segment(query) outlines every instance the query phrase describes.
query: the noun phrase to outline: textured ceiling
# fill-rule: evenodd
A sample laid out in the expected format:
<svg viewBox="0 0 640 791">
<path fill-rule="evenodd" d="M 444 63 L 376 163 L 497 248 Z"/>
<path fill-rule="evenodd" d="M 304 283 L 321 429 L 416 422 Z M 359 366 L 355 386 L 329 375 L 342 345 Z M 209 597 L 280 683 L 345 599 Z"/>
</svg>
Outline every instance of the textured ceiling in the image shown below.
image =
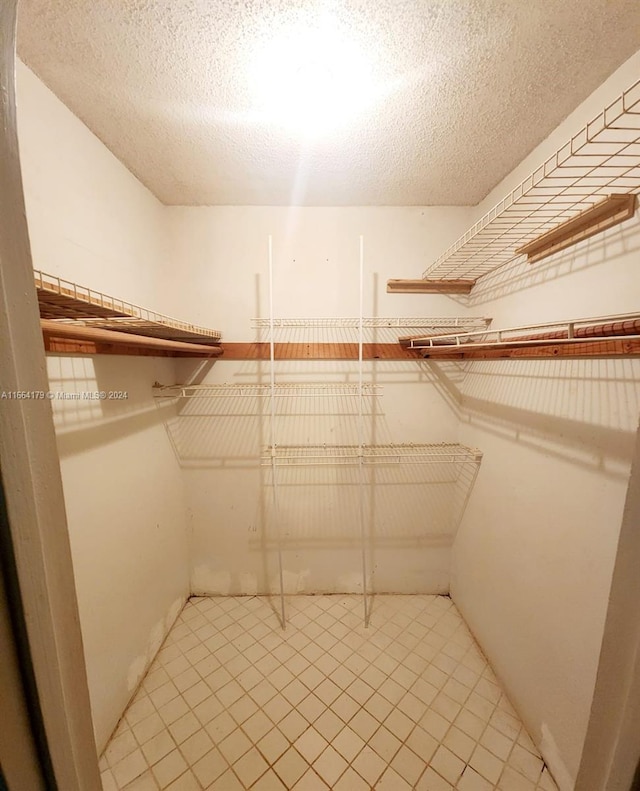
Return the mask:
<svg viewBox="0 0 640 791">
<path fill-rule="evenodd" d="M 344 0 L 332 4 L 289 0 L 21 0 L 19 24 L 19 55 L 145 185 L 165 204 L 366 205 L 475 204 L 622 62 L 640 48 L 640 2 L 636 0 Z M 258 53 L 289 30 L 318 29 L 327 18 L 365 59 L 377 94 L 349 123 L 311 140 L 264 116 L 252 92 L 250 74 Z M 331 72 L 337 91 L 348 75 Z M 344 70 L 337 50 L 331 53 L 335 70 Z"/>
</svg>

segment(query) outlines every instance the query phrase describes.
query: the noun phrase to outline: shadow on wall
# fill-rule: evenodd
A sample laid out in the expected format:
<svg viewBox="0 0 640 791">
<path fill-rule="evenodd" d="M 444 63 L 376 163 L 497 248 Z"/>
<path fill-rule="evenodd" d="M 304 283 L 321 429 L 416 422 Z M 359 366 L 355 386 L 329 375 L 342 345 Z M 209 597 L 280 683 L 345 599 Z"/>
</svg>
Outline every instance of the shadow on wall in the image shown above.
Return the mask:
<svg viewBox="0 0 640 791">
<path fill-rule="evenodd" d="M 158 375 L 172 376 L 172 362 L 160 359 L 111 356 L 71 357 L 47 355 L 47 365 L 50 391 L 59 455 L 64 458 L 111 443 L 158 425 L 172 426 L 176 418 L 175 405 L 170 403 L 157 404 L 153 396 L 152 385 Z"/>
<path fill-rule="evenodd" d="M 423 363 L 431 370 L 433 383 L 458 411 L 462 422 L 553 456 L 613 477 L 627 477 L 628 464 L 633 448 L 637 419 L 640 412 L 640 361 L 628 359 L 594 360 L 583 359 L 567 361 L 545 360 L 517 360 L 474 362 L 468 369 L 462 382 L 453 382 L 445 366 L 437 363 Z"/>
<path fill-rule="evenodd" d="M 548 283 L 597 266 L 610 265 L 632 253 L 640 252 L 640 214 L 636 214 L 635 217 L 626 222 L 534 264 L 529 264 L 524 256 L 518 257 L 485 275 L 468 296 L 450 298 L 467 308 L 472 308 L 494 300 L 524 291 L 532 287 Z"/>
</svg>

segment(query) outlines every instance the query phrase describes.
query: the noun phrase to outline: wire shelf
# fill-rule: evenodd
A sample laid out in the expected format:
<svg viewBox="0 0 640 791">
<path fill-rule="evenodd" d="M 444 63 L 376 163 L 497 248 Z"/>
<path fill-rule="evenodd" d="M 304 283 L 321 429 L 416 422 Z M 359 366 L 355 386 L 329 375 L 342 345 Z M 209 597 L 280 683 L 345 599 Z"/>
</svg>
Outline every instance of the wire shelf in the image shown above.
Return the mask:
<svg viewBox="0 0 640 791">
<path fill-rule="evenodd" d="M 53 275 L 35 270 L 34 275 L 38 296 L 41 317 L 46 319 L 61 320 L 91 326 L 163 337 L 170 335 L 179 339 L 219 341 L 221 337 L 221 331 L 205 328 L 169 317 Z"/>
<path fill-rule="evenodd" d="M 280 467 L 293 466 L 358 465 L 360 461 L 367 466 L 409 464 L 446 464 L 479 463 L 482 457 L 481 451 L 455 443 L 416 444 L 353 445 L 276 445 L 265 450 L 260 461 L 265 466 L 273 464 Z"/>
<path fill-rule="evenodd" d="M 253 398 L 260 397 L 267 398 L 271 396 L 272 389 L 270 384 L 232 384 L 168 385 L 170 386 L 154 385 L 154 397 L 159 398 L 197 398 L 248 397 Z M 340 396 L 351 396 L 356 397 L 360 395 L 359 384 L 323 383 L 302 384 L 298 383 L 278 383 L 273 386 L 273 395 L 277 398 L 316 398 Z M 381 385 L 362 384 L 362 396 L 377 396 L 381 394 L 382 389 Z"/>
<path fill-rule="evenodd" d="M 424 278 L 445 280 L 465 278 L 475 280 L 517 258 L 516 249 L 594 205 L 612 193 L 637 194 L 640 190 L 640 79 L 607 107 L 478 221 L 423 273 Z"/>
<path fill-rule="evenodd" d="M 409 348 L 420 350 L 450 350 L 452 346 L 468 350 L 479 347 L 497 347 L 501 346 L 522 347 L 546 344 L 565 343 L 569 344 L 592 343 L 596 340 L 628 340 L 640 337 L 640 313 L 632 313 L 568 320 L 500 329 L 489 329 L 479 332 L 458 333 L 436 336 L 415 337 L 408 340 Z"/>
<path fill-rule="evenodd" d="M 362 321 L 363 328 L 425 328 L 478 327 L 488 326 L 491 320 L 483 317 L 365 317 Z M 340 328 L 357 328 L 361 325 L 358 317 L 346 317 L 344 318 L 273 318 L 273 329 Z M 258 329 L 271 329 L 271 320 L 267 318 L 252 318 L 252 327 Z"/>
</svg>

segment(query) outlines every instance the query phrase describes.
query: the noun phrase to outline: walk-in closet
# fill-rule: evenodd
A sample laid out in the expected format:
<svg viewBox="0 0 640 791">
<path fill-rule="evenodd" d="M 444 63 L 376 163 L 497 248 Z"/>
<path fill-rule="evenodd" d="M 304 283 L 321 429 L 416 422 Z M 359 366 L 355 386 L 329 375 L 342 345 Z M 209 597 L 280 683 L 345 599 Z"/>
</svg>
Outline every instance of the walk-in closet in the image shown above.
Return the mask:
<svg viewBox="0 0 640 791">
<path fill-rule="evenodd" d="M 640 716 L 637 607 L 640 377 L 640 7 L 635 3 L 412 0 L 406 3 L 216 2 L 135 3 L 23 1 L 2 11 L 2 102 L 0 258 L 3 310 L 0 355 L 0 466 L 3 489 L 3 583 L 28 749 L 0 738 L 0 764 L 9 791 L 367 791 L 600 791 L 630 788 L 640 757 L 635 737 Z"/>
</svg>

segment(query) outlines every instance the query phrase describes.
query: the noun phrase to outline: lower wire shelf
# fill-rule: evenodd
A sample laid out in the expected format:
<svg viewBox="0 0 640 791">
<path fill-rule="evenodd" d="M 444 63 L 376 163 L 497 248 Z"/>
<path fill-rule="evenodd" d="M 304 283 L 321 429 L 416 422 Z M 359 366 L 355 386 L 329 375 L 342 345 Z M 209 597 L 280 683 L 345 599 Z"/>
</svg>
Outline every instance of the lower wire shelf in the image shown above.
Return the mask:
<svg viewBox="0 0 640 791">
<path fill-rule="evenodd" d="M 349 445 L 276 445 L 266 448 L 261 457 L 261 464 L 265 466 L 274 464 L 279 467 L 297 466 L 356 465 L 376 466 L 406 464 L 446 464 L 479 463 L 483 457 L 480 450 L 455 443 L 442 443 L 420 444 L 408 443 L 403 444 Z"/>
</svg>

